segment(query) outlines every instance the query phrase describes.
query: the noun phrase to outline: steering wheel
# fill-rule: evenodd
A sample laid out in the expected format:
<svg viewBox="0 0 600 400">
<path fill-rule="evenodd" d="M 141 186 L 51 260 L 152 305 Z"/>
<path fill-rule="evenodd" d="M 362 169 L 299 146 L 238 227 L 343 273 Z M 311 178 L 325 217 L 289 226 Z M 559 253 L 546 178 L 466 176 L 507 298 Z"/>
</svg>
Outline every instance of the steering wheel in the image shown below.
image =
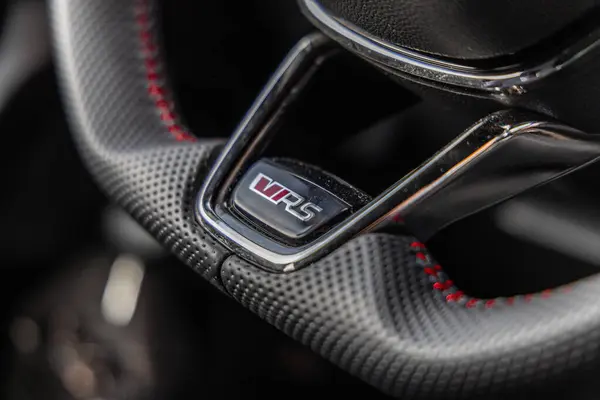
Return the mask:
<svg viewBox="0 0 600 400">
<path fill-rule="evenodd" d="M 371 217 L 360 214 L 367 206 L 360 204 L 353 216 L 362 215 L 359 224 L 330 240 L 327 247 L 309 257 L 289 255 L 281 263 L 274 257 L 258 257 L 250 246 L 232 244 L 233 239 L 223 234 L 223 224 L 198 217 L 198 194 L 212 182 L 245 152 L 231 153 L 240 140 L 251 143 L 250 136 L 243 136 L 269 101 L 280 103 L 290 96 L 311 66 L 317 64 L 314 49 L 330 49 L 334 44 L 321 35 L 313 35 L 299 46 L 282 66 L 236 134 L 215 165 L 214 160 L 223 150 L 224 141 L 212 138 L 210 132 L 189 132 L 178 117 L 162 62 L 155 14 L 157 6 L 150 0 L 52 0 L 51 5 L 56 54 L 66 106 L 81 155 L 99 185 L 163 245 L 206 280 L 279 329 L 342 368 L 388 394 L 409 398 L 463 397 L 504 392 L 532 385 L 544 385 L 565 377 L 598 360 L 600 339 L 600 276 L 593 276 L 563 287 L 507 298 L 477 299 L 457 289 L 420 240 L 403 233 L 385 233 L 364 227 L 400 215 L 418 228 L 420 219 L 410 211 L 428 203 L 426 195 L 418 201 L 389 197 L 377 205 L 391 212 Z M 552 155 L 553 173 L 543 170 L 536 179 L 511 190 L 517 179 L 482 201 L 488 205 L 595 160 L 598 155 L 598 143 L 582 133 L 552 121 L 534 122 L 532 116 L 508 116 L 511 127 L 507 131 L 503 113 L 478 123 L 436 157 L 460 153 L 467 162 L 489 150 L 505 149 L 511 136 L 534 149 L 541 142 L 545 148 L 558 148 L 552 140 L 576 144 L 558 167 Z M 463 181 L 474 182 L 470 165 L 467 171 L 451 167 L 454 178 L 431 191 L 452 192 Z M 389 69 L 399 65 L 406 52 L 384 62 L 385 54 L 371 51 L 371 61 Z M 442 221 L 428 222 L 428 232 L 480 208 L 480 204 Z M 440 83 L 484 87 L 491 79 L 470 79 Z M 322 28 L 343 43 L 338 27 L 321 18 Z M 484 129 L 486 139 L 466 147 L 465 137 L 480 138 Z M 436 175 L 420 182 L 419 190 L 440 179 Z M 500 168 L 486 159 L 479 159 L 481 168 Z M 504 89 L 515 92 L 514 85 L 503 81 Z M 373 45 L 364 39 L 356 49 Z M 485 255 L 476 255 L 485 269 Z M 493 96 L 511 95 L 495 89 Z M 396 210 L 391 203 L 408 205 Z M 209 217 L 219 210 L 206 210 Z M 385 194 L 397 196 L 393 189 Z"/>
</svg>

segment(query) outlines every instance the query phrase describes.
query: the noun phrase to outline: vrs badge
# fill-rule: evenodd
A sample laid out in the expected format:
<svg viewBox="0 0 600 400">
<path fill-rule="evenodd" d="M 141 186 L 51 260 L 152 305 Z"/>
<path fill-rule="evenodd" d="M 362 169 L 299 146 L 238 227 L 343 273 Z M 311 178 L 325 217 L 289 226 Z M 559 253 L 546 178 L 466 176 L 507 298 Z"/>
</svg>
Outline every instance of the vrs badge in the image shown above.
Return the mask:
<svg viewBox="0 0 600 400">
<path fill-rule="evenodd" d="M 341 213 L 349 209 L 349 205 L 332 193 L 305 177 L 286 167 L 269 160 L 263 160 L 254 164 L 238 184 L 233 194 L 233 206 L 240 212 L 260 224 L 269 228 L 284 239 L 301 239 L 325 225 Z"/>
</svg>

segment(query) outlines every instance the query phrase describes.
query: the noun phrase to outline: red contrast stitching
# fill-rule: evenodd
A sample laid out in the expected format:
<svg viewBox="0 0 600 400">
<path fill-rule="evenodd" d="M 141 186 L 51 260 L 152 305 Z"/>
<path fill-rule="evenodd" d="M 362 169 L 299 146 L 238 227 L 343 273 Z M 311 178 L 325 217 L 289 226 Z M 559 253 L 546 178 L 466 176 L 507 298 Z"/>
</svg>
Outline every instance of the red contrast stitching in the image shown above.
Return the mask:
<svg viewBox="0 0 600 400">
<path fill-rule="evenodd" d="M 146 75 L 148 92 L 154 102 L 161 119 L 166 126 L 169 133 L 178 141 L 186 141 L 195 142 L 196 138 L 184 130 L 177 122 L 178 119 L 174 110 L 173 104 L 167 98 L 167 90 L 164 86 L 164 81 L 159 68 L 160 64 L 157 56 L 158 50 L 151 28 L 150 15 L 150 0 L 136 0 L 136 21 L 138 28 Z"/>
<path fill-rule="evenodd" d="M 415 252 L 417 264 L 429 278 L 432 283 L 432 289 L 439 292 L 444 296 L 446 303 L 455 303 L 460 304 L 467 308 L 474 308 L 478 307 L 490 309 L 500 304 L 504 304 L 510 306 L 514 305 L 516 301 L 530 302 L 539 299 L 546 299 L 558 293 L 566 293 L 571 291 L 571 286 L 566 286 L 556 289 L 547 289 L 539 293 L 493 299 L 481 299 L 469 296 L 457 288 L 444 272 L 440 265 L 433 263 L 432 259 L 428 254 L 424 244 L 419 242 L 413 242 L 410 246 L 411 250 Z"/>
</svg>

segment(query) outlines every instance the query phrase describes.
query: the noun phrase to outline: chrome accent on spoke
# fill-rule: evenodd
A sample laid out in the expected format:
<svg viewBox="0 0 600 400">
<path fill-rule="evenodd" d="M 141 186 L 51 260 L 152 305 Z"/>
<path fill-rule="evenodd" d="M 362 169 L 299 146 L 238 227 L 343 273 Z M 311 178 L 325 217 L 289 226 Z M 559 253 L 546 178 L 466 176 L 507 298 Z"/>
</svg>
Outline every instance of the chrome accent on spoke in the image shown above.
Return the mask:
<svg viewBox="0 0 600 400">
<path fill-rule="evenodd" d="M 321 257 L 358 234 L 381 229 L 397 222 L 399 218 L 421 239 L 425 239 L 443 227 L 459 219 L 508 199 L 524 191 L 551 181 L 597 160 L 600 155 L 600 136 L 590 135 L 554 121 L 544 121 L 539 115 L 517 111 L 501 111 L 484 118 L 454 140 L 418 168 L 401 179 L 369 203 L 312 242 L 298 247 L 286 246 L 260 233 L 226 211 L 224 206 L 237 179 L 257 159 L 275 131 L 274 127 L 292 104 L 323 61 L 336 48 L 323 34 L 316 34 L 303 39 L 291 52 L 269 82 L 216 161 L 199 194 L 196 206 L 196 216 L 200 223 L 221 242 L 237 254 L 274 272 L 292 272 Z"/>
<path fill-rule="evenodd" d="M 600 156 L 600 136 L 585 133 L 557 122 L 540 120 L 539 116 L 523 112 L 501 111 L 484 118 L 411 173 L 398 182 L 388 194 L 383 207 L 391 206 L 391 210 L 370 226 L 367 230 L 379 229 L 390 224 L 401 222 L 421 240 L 426 240 L 447 225 L 513 197 L 525 191 L 552 181 L 596 161 Z"/>
<path fill-rule="evenodd" d="M 600 45 L 600 37 L 589 37 L 572 47 L 566 49 L 553 56 L 534 65 L 507 65 L 492 69 L 482 69 L 463 64 L 454 63 L 412 50 L 386 43 L 355 27 L 344 21 L 338 20 L 319 4 L 318 0 L 300 0 L 301 6 L 308 17 L 314 24 L 347 49 L 373 62 L 387 67 L 391 70 L 429 80 L 457 86 L 507 94 L 521 94 L 524 90 L 524 86 L 540 80 L 562 69 Z"/>
<path fill-rule="evenodd" d="M 316 33 L 305 37 L 293 48 L 269 81 L 221 153 L 206 179 L 198 197 L 196 207 L 196 216 L 201 225 L 235 253 L 278 272 L 286 272 L 295 270 L 297 262 L 311 259 L 318 245 L 309 247 L 291 248 L 258 233 L 234 217 L 222 211 L 220 205 L 224 202 L 240 173 L 247 168 L 262 145 L 267 143 L 273 132 L 273 127 L 298 96 L 320 64 L 336 47 L 323 33 Z"/>
</svg>

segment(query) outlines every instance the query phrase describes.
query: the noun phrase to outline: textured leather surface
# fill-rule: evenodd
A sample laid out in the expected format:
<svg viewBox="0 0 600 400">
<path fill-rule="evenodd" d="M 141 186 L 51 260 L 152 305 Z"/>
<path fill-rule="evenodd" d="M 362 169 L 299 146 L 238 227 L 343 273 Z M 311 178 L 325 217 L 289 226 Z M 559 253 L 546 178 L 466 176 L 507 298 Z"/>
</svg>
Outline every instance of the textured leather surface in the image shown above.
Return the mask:
<svg viewBox="0 0 600 400">
<path fill-rule="evenodd" d="M 223 282 L 226 288 L 238 301 L 289 335 L 302 342 L 338 365 L 389 394 L 404 398 L 460 398 L 504 392 L 546 382 L 597 357 L 600 338 L 600 303 L 597 298 L 600 287 L 600 277 L 596 276 L 571 288 L 563 288 L 555 292 L 505 299 L 478 301 L 465 297 L 449 303 L 445 297 L 457 291 L 453 288 L 436 290 L 433 285 L 438 281 L 425 268 L 435 268 L 435 262 L 428 256 L 421 260 L 424 250 L 411 248 L 411 239 L 386 235 L 368 235 L 353 241 L 323 260 L 294 274 L 276 275 L 264 272 L 235 257 L 228 258 L 222 269 Z"/>
<path fill-rule="evenodd" d="M 412 49 L 458 59 L 482 59 L 511 54 L 524 49 L 556 33 L 581 17 L 592 8 L 600 5 L 597 0 L 495 0 L 491 1 L 473 0 L 320 0 L 321 4 L 332 11 L 334 15 L 387 42 Z"/>
<path fill-rule="evenodd" d="M 537 383 L 550 383 L 566 372 L 576 372 L 589 361 L 597 359 L 600 340 L 600 277 L 594 276 L 569 288 L 511 299 L 479 300 L 460 294 L 421 247 L 411 245 L 412 239 L 385 235 L 370 235 L 357 238 L 317 263 L 288 276 L 270 274 L 232 256 L 198 226 L 192 212 L 193 198 L 207 169 L 207 158 L 216 144 L 204 133 L 194 142 L 171 119 L 168 93 L 148 30 L 138 28 L 148 22 L 139 9 L 146 0 L 53 0 L 51 4 L 57 53 L 67 108 L 83 158 L 106 193 L 131 213 L 151 233 L 183 261 L 266 320 L 355 375 L 386 392 L 403 397 L 453 397 L 500 392 Z"/>
<path fill-rule="evenodd" d="M 219 265 L 226 254 L 225 250 L 194 223 L 193 203 L 201 177 L 207 170 L 206 159 L 217 142 L 205 139 L 192 142 L 177 140 L 162 119 L 155 100 L 148 94 L 149 82 L 146 62 L 148 57 L 141 45 L 139 24 L 136 18 L 142 10 L 135 10 L 145 2 L 125 0 L 65 0 L 52 3 L 54 31 L 64 98 L 76 133 L 76 138 L 83 159 L 100 185 L 110 197 L 128 211 L 166 247 L 203 276 L 218 285 L 216 277 Z M 157 75 L 162 76 L 161 66 L 156 64 Z"/>
</svg>

